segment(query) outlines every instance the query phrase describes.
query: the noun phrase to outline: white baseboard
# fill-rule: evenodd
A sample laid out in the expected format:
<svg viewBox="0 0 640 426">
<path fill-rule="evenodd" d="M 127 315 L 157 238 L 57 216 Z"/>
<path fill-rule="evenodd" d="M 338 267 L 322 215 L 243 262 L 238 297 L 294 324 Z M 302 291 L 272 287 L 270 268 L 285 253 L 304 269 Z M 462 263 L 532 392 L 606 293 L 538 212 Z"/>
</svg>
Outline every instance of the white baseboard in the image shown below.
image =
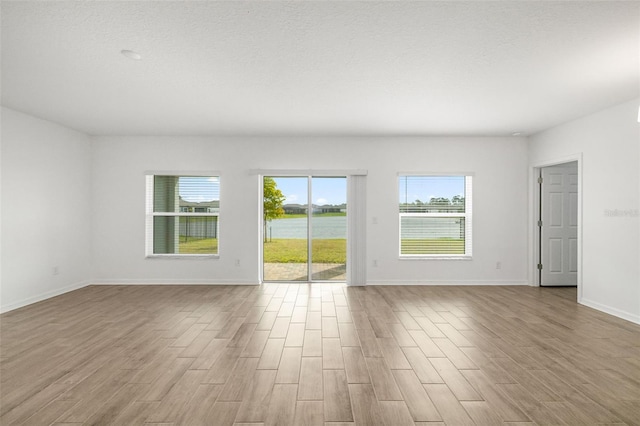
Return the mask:
<svg viewBox="0 0 640 426">
<path fill-rule="evenodd" d="M 430 280 L 403 280 L 399 281 L 383 280 L 368 280 L 366 285 L 386 285 L 395 286 L 399 285 L 418 286 L 527 286 L 530 284 L 526 281 L 512 281 L 508 280 L 504 281 L 494 280 L 474 280 L 452 281 Z"/>
<path fill-rule="evenodd" d="M 229 280 L 194 279 L 103 279 L 101 280 L 94 280 L 90 283 L 93 285 L 259 285 L 259 283 L 251 281 Z"/>
<path fill-rule="evenodd" d="M 578 299 L 578 303 L 597 310 L 617 317 L 640 325 L 640 315 L 634 314 L 624 311 L 583 298 L 579 300 Z"/>
<path fill-rule="evenodd" d="M 35 303 L 72 291 L 85 287 L 92 283 L 89 281 L 81 281 L 62 288 L 43 293 L 38 295 L 5 305 L 0 306 L 0 313 L 4 313 Z"/>
</svg>

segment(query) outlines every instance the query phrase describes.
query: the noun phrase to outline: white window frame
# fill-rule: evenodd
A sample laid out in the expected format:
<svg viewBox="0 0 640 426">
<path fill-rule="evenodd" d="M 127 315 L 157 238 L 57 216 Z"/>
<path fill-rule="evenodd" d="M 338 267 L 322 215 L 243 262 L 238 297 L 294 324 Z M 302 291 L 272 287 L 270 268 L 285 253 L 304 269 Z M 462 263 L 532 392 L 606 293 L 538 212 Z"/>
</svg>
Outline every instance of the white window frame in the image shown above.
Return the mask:
<svg viewBox="0 0 640 426">
<path fill-rule="evenodd" d="M 473 177 L 473 173 L 434 173 L 400 172 L 396 184 L 396 189 L 399 190 L 400 179 L 413 176 L 420 177 L 465 177 L 465 212 L 461 213 L 402 213 L 398 211 L 398 251 L 399 259 L 403 260 L 422 259 L 466 260 L 472 260 L 473 237 L 472 213 Z M 438 218 L 455 217 L 464 218 L 465 222 L 465 254 L 402 254 L 402 217 L 429 217 Z M 399 194 L 396 194 L 396 200 L 399 200 Z"/>
<path fill-rule="evenodd" d="M 159 259 L 219 259 L 221 250 L 219 231 L 218 232 L 218 252 L 214 254 L 205 254 L 153 253 L 154 241 L 154 217 L 158 216 L 163 217 L 200 217 L 209 216 L 218 218 L 218 227 L 220 222 L 220 212 L 214 213 L 209 212 L 205 213 L 195 212 L 154 212 L 154 176 L 161 176 L 192 177 L 216 177 L 220 185 L 220 173 L 216 171 L 204 172 L 176 171 L 178 172 L 165 171 L 161 172 L 148 171 L 144 173 L 145 175 L 145 188 L 146 192 L 145 203 L 146 214 L 145 233 L 145 257 L 150 259 L 154 258 Z"/>
</svg>

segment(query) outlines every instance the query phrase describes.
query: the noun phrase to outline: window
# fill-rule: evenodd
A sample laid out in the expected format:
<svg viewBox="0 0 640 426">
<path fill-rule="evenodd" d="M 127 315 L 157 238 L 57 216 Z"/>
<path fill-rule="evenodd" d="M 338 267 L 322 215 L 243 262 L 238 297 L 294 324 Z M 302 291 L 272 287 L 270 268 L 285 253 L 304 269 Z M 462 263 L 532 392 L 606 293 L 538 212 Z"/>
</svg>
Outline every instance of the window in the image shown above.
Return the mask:
<svg viewBox="0 0 640 426">
<path fill-rule="evenodd" d="M 146 252 L 147 256 L 164 256 L 168 255 L 193 256 L 210 256 L 218 254 L 219 213 L 219 194 L 220 185 L 218 176 L 191 176 L 147 175 L 147 237 Z"/>
<path fill-rule="evenodd" d="M 400 175 L 399 180 L 399 250 L 401 258 L 422 257 L 450 257 L 457 258 L 472 257 L 472 205 L 471 201 L 472 183 L 472 176 L 436 176 Z"/>
</svg>

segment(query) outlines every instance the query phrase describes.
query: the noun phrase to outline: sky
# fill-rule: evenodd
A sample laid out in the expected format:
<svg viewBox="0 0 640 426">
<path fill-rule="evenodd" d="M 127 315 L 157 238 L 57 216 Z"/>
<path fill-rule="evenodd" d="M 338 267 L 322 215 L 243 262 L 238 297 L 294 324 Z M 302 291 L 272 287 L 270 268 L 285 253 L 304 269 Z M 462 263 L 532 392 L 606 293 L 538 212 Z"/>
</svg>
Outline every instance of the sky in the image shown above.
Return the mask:
<svg viewBox="0 0 640 426">
<path fill-rule="evenodd" d="M 452 199 L 455 195 L 464 196 L 465 188 L 465 178 L 461 176 L 404 176 L 399 178 L 399 202 L 404 203 L 406 198 L 410 204 L 418 199 L 427 203 L 432 197 L 441 197 Z M 330 204 L 334 205 L 346 203 L 346 178 L 313 178 L 312 200 L 314 204 L 321 205 Z M 307 199 L 307 179 L 303 177 L 293 178 L 275 178 L 278 187 L 287 198 L 284 204 L 305 204 Z"/>
<path fill-rule="evenodd" d="M 456 195 L 464 196 L 464 177 L 458 176 L 435 177 L 413 176 L 400 176 L 399 181 L 399 203 L 411 203 L 418 199 L 426 203 L 433 197 L 444 197 L 450 199 Z M 217 177 L 180 177 L 179 184 L 180 195 L 185 200 L 193 202 L 199 202 L 215 200 L 219 200 L 220 183 Z M 347 193 L 346 187 L 347 183 L 347 178 L 315 177 L 312 180 L 312 203 L 318 205 L 337 205 L 346 203 Z M 307 200 L 308 183 L 306 177 L 274 177 L 278 187 L 286 197 L 285 204 L 306 204 Z"/>
<path fill-rule="evenodd" d="M 318 205 L 337 205 L 346 203 L 346 178 L 323 178 L 325 177 L 318 178 L 314 177 L 312 180 L 312 203 Z M 274 179 L 278 187 L 287 198 L 285 204 L 307 204 L 308 183 L 306 177 L 276 177 Z"/>
<path fill-rule="evenodd" d="M 219 194 L 220 186 L 218 177 L 194 176 L 181 176 L 178 183 L 180 196 L 183 200 L 191 202 L 201 202 L 219 200 Z"/>
<path fill-rule="evenodd" d="M 437 198 L 441 197 L 451 199 L 456 195 L 464 197 L 465 189 L 465 177 L 461 176 L 401 176 L 399 179 L 399 203 L 412 203 L 418 200 L 428 203 L 431 198 Z"/>
<path fill-rule="evenodd" d="M 182 199 L 192 202 L 199 202 L 215 200 L 219 200 L 219 193 L 220 185 L 217 177 L 198 177 L 192 176 L 186 177 L 182 176 L 179 180 L 179 192 Z M 313 178 L 312 202 L 317 205 L 324 205 L 328 204 L 335 205 L 346 203 L 346 178 Z M 307 177 L 283 178 L 278 178 L 274 178 L 278 187 L 287 198 L 284 204 L 307 204 Z"/>
</svg>

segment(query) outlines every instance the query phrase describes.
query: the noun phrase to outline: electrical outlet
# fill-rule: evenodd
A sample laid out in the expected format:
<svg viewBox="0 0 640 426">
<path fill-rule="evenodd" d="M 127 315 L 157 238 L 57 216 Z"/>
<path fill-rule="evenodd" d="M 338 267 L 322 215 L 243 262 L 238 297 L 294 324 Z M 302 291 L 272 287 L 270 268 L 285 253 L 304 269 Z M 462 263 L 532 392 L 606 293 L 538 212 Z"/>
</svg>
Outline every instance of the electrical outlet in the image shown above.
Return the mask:
<svg viewBox="0 0 640 426">
<path fill-rule="evenodd" d="M 501 261 L 497 261 L 496 264 L 496 269 L 500 270 L 502 266 Z"/>
<path fill-rule="evenodd" d="M 378 266 L 378 262 L 377 260 L 373 260 L 373 267 L 377 267 Z"/>
<path fill-rule="evenodd" d="M 58 266 L 54 266 L 52 269 L 52 274 L 54 275 L 58 275 L 59 273 L 59 268 Z"/>
<path fill-rule="evenodd" d="M 240 266 L 240 259 L 236 259 L 235 262 L 235 266 L 238 267 Z"/>
</svg>

